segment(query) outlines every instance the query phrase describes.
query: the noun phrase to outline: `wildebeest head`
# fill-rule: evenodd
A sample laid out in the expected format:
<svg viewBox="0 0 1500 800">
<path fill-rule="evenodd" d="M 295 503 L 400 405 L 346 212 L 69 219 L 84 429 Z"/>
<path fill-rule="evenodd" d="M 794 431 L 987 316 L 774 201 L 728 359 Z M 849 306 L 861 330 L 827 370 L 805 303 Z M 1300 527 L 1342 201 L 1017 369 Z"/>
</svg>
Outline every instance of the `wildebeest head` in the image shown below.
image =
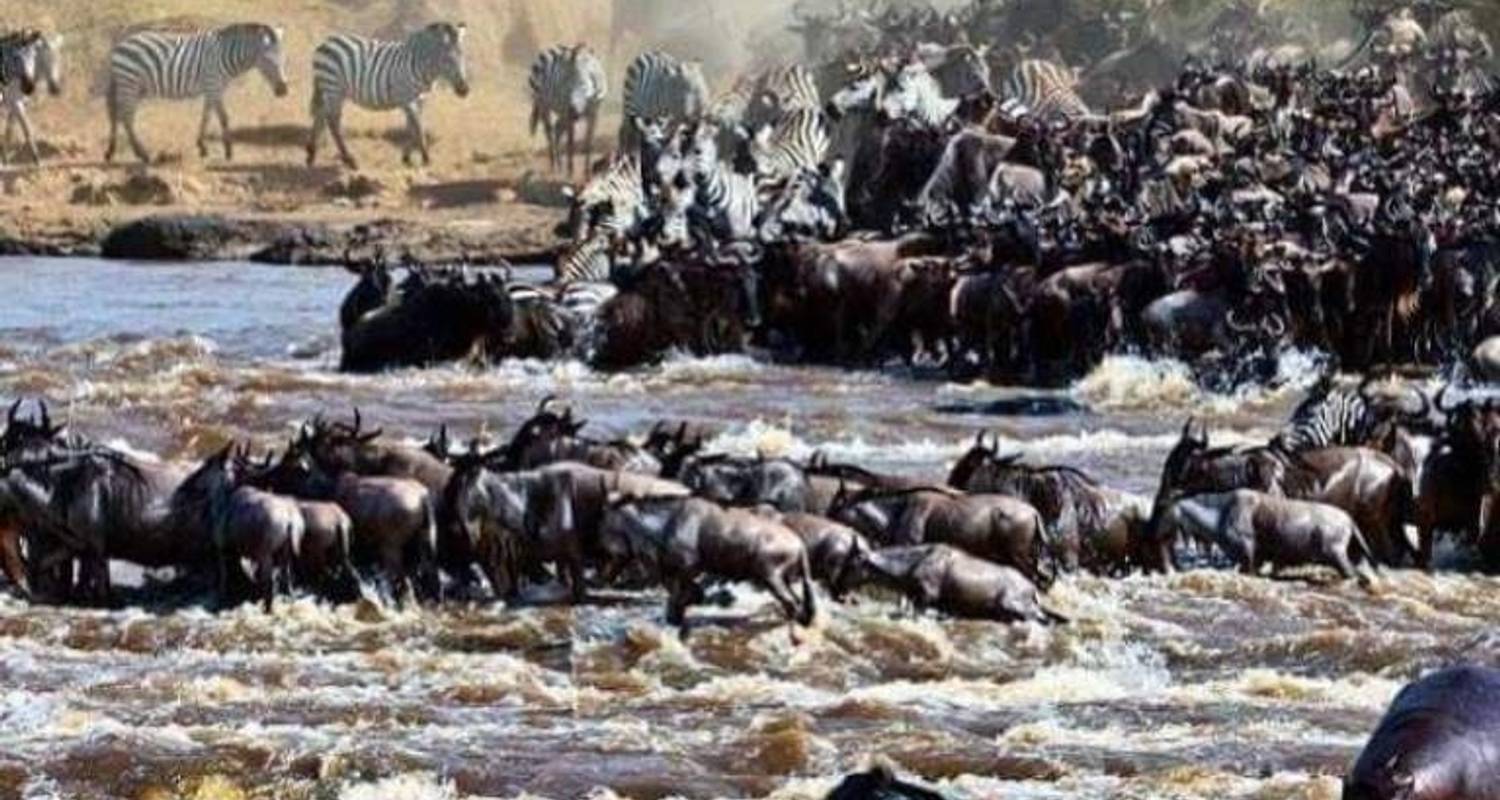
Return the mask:
<svg viewBox="0 0 1500 800">
<path fill-rule="evenodd" d="M 45 400 L 39 402 L 37 416 L 22 419 L 20 412 L 23 400 L 17 399 L 10 407 L 7 413 L 5 429 L 0 435 L 0 463 L 38 450 L 49 449 L 61 444 L 61 439 L 67 424 L 53 424 Z"/>
<path fill-rule="evenodd" d="M 978 474 L 996 464 L 1011 464 L 1020 458 L 1019 453 L 1002 458 L 999 453 L 999 442 L 988 431 L 981 431 L 968 451 L 958 460 L 950 471 L 947 483 L 951 488 L 966 489 Z M 986 444 L 987 433 L 992 437 L 990 443 Z"/>
<path fill-rule="evenodd" d="M 511 469 L 521 469 L 532 465 L 542 451 L 562 440 L 576 437 L 587 424 L 587 420 L 574 420 L 572 407 L 566 407 L 559 413 L 552 409 L 558 398 L 550 395 L 539 402 L 536 412 L 522 424 L 504 450 L 504 463 Z"/>
</svg>

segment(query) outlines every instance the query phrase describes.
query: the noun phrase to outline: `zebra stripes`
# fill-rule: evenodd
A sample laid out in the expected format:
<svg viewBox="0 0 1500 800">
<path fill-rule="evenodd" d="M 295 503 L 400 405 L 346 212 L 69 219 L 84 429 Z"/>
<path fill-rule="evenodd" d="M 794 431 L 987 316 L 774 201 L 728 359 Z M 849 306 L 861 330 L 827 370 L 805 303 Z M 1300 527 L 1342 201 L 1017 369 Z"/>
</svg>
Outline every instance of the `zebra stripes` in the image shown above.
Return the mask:
<svg viewBox="0 0 1500 800">
<path fill-rule="evenodd" d="M 643 186 L 642 170 L 639 159 L 632 156 L 623 157 L 615 156 L 606 167 L 591 178 L 573 198 L 571 218 L 568 223 L 568 233 L 577 242 L 602 234 L 610 239 L 634 237 L 648 215 L 647 201 Z"/>
<path fill-rule="evenodd" d="M 639 147 L 638 131 L 634 120 L 664 119 L 674 121 L 682 121 L 699 116 L 707 108 L 710 95 L 701 65 L 696 62 L 684 62 L 662 52 L 651 51 L 639 55 L 628 67 L 623 91 L 623 118 L 619 134 L 620 153 L 635 153 Z"/>
<path fill-rule="evenodd" d="M 762 74 L 753 86 L 743 119 L 746 129 L 753 135 L 768 126 L 778 125 L 787 116 L 801 111 L 820 110 L 822 103 L 815 76 L 801 64 L 771 69 Z"/>
<path fill-rule="evenodd" d="M 600 59 L 582 44 L 574 46 L 556 46 L 541 53 L 531 67 L 528 83 L 532 100 L 531 131 L 533 137 L 539 126 L 544 129 L 548 145 L 550 166 L 553 171 L 562 171 L 562 139 L 567 138 L 567 172 L 572 175 L 576 148 L 576 127 L 581 120 L 586 126 L 584 141 L 586 166 L 592 158 L 594 134 L 600 106 L 607 93 L 607 79 Z"/>
<path fill-rule="evenodd" d="M 759 176 L 772 179 L 786 178 L 802 171 L 815 169 L 826 160 L 831 146 L 831 139 L 821 109 L 798 109 L 785 115 L 774 128 L 766 128 L 752 141 L 751 152 Z"/>
<path fill-rule="evenodd" d="M 14 126 L 19 122 L 33 163 L 39 165 L 40 159 L 26 107 L 27 97 L 33 93 L 38 82 L 45 82 L 50 93 L 55 96 L 61 92 L 61 62 L 60 58 L 61 36 L 47 36 L 35 30 L 28 30 L 8 34 L 0 38 L 0 100 L 6 108 L 6 124 L 3 149 L 0 149 L 0 163 L 7 163 Z"/>
<path fill-rule="evenodd" d="M 1071 122 L 1091 116 L 1092 112 L 1076 91 L 1077 76 L 1067 68 L 1046 60 L 1029 59 L 1018 63 L 1005 83 L 1002 98 L 1001 112 L 1014 119 L 1026 116 L 1035 116 L 1047 122 Z"/>
<path fill-rule="evenodd" d="M 571 246 L 563 253 L 554 267 L 556 281 L 563 284 L 582 283 L 605 283 L 609 281 L 612 267 L 611 244 L 607 235 L 597 234 Z"/>
<path fill-rule="evenodd" d="M 139 103 L 146 98 L 184 99 L 203 96 L 204 103 L 197 142 L 200 156 L 207 157 L 207 135 L 211 114 L 218 119 L 226 159 L 232 158 L 228 116 L 222 97 L 230 83 L 253 68 L 260 72 L 279 98 L 288 92 L 283 66 L 281 31 L 266 25 L 249 22 L 185 36 L 151 32 L 136 33 L 123 39 L 112 48 L 106 97 L 110 120 L 110 137 L 105 159 L 110 162 L 115 155 L 119 128 L 123 126 L 136 156 L 143 162 L 151 161 L 136 132 L 134 122 Z"/>
<path fill-rule="evenodd" d="M 1333 446 L 1356 446 L 1365 444 L 1379 419 L 1366 398 L 1355 388 L 1324 385 L 1316 390 L 1295 409 L 1288 424 L 1275 439 L 1288 452 L 1299 452 Z"/>
<path fill-rule="evenodd" d="M 307 148 L 307 164 L 313 165 L 323 130 L 330 131 L 344 164 L 352 170 L 357 165 L 350 154 L 342 130 L 342 109 L 346 101 L 371 110 L 403 110 L 410 140 L 403 145 L 403 163 L 410 165 L 412 150 L 419 151 L 425 164 L 432 163 L 420 117 L 422 99 L 439 79 L 448 82 L 460 98 L 470 93 L 462 43 L 466 29 L 464 25 L 441 22 L 426 26 L 400 41 L 386 41 L 351 35 L 337 35 L 324 40 L 315 50 L 313 60 L 314 84 L 311 106 L 313 129 Z"/>
</svg>

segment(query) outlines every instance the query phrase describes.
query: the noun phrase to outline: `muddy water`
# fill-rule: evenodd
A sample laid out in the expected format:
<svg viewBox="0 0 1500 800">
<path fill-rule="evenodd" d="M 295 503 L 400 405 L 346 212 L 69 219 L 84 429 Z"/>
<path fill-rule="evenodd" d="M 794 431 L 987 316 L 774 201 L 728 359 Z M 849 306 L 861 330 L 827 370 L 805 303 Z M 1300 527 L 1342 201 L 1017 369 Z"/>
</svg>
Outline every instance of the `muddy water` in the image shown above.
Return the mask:
<svg viewBox="0 0 1500 800">
<path fill-rule="evenodd" d="M 1071 579 L 1054 588 L 1050 604 L 1078 622 L 1055 631 L 904 616 L 885 599 L 833 607 L 797 646 L 760 593 L 738 589 L 727 606 L 700 610 L 686 645 L 663 627 L 659 596 L 610 596 L 587 608 L 475 606 L 400 612 L 368 606 L 331 609 L 306 600 L 216 616 L 194 609 L 59 610 L 0 600 L 0 797 L 164 798 L 741 797 L 814 798 L 874 756 L 888 758 L 961 798 L 1336 798 L 1338 775 L 1399 685 L 1428 666 L 1500 651 L 1483 632 L 1500 607 L 1493 579 L 1389 573 L 1372 594 L 1313 575 L 1287 582 L 1196 571 L 1169 578 Z M 158 266 L 0 260 L 0 397 L 45 395 L 82 432 L 174 460 L 235 437 L 271 447 L 291 432 L 288 421 L 356 405 L 394 435 L 423 437 L 441 420 L 463 434 L 509 430 L 547 393 L 569 397 L 602 435 L 640 431 L 662 416 L 717 424 L 719 449 L 805 456 L 815 448 L 878 468 L 939 477 L 976 431 L 989 428 L 1037 461 L 1076 464 L 1121 487 L 1146 493 L 1184 416 L 1205 416 L 1227 437 L 1263 438 L 1294 399 L 1309 362 L 1294 354 L 1285 359 L 1288 387 L 1233 397 L 1199 395 L 1179 367 L 1119 357 L 1065 392 L 1048 395 L 879 374 L 759 365 L 748 358 L 676 359 L 654 369 L 606 377 L 577 364 L 512 363 L 482 371 L 459 367 L 364 378 L 337 376 L 335 316 L 346 274 L 233 265 Z"/>
</svg>

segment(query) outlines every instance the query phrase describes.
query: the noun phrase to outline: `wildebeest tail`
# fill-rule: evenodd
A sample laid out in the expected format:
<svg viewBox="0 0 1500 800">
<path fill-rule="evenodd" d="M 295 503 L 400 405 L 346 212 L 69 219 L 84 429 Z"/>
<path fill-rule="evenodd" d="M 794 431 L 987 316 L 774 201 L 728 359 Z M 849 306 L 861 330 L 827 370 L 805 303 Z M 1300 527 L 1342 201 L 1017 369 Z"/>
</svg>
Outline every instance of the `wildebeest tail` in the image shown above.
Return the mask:
<svg viewBox="0 0 1500 800">
<path fill-rule="evenodd" d="M 797 623 L 805 627 L 812 625 L 816 617 L 816 602 L 809 556 L 805 546 L 800 553 L 800 565 L 802 577 L 803 606 Z"/>
</svg>

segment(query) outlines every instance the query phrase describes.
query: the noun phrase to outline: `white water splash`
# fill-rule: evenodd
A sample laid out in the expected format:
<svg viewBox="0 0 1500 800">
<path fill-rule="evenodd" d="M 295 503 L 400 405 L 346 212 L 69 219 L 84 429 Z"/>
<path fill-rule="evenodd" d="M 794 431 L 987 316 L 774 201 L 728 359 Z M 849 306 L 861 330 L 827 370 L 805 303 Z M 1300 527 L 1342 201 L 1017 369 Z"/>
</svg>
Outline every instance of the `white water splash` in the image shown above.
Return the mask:
<svg viewBox="0 0 1500 800">
<path fill-rule="evenodd" d="M 1188 364 L 1174 359 L 1151 359 L 1136 355 L 1114 355 L 1106 357 L 1094 370 L 1073 385 L 1071 393 L 1075 399 L 1097 410 L 1117 411 L 1174 409 L 1213 414 L 1229 414 L 1249 408 L 1262 407 L 1281 402 L 1313 385 L 1323 372 L 1324 355 L 1307 351 L 1289 350 L 1278 355 L 1276 374 L 1269 386 L 1254 385 L 1241 387 L 1231 394 L 1209 392 L 1199 386 Z"/>
</svg>

